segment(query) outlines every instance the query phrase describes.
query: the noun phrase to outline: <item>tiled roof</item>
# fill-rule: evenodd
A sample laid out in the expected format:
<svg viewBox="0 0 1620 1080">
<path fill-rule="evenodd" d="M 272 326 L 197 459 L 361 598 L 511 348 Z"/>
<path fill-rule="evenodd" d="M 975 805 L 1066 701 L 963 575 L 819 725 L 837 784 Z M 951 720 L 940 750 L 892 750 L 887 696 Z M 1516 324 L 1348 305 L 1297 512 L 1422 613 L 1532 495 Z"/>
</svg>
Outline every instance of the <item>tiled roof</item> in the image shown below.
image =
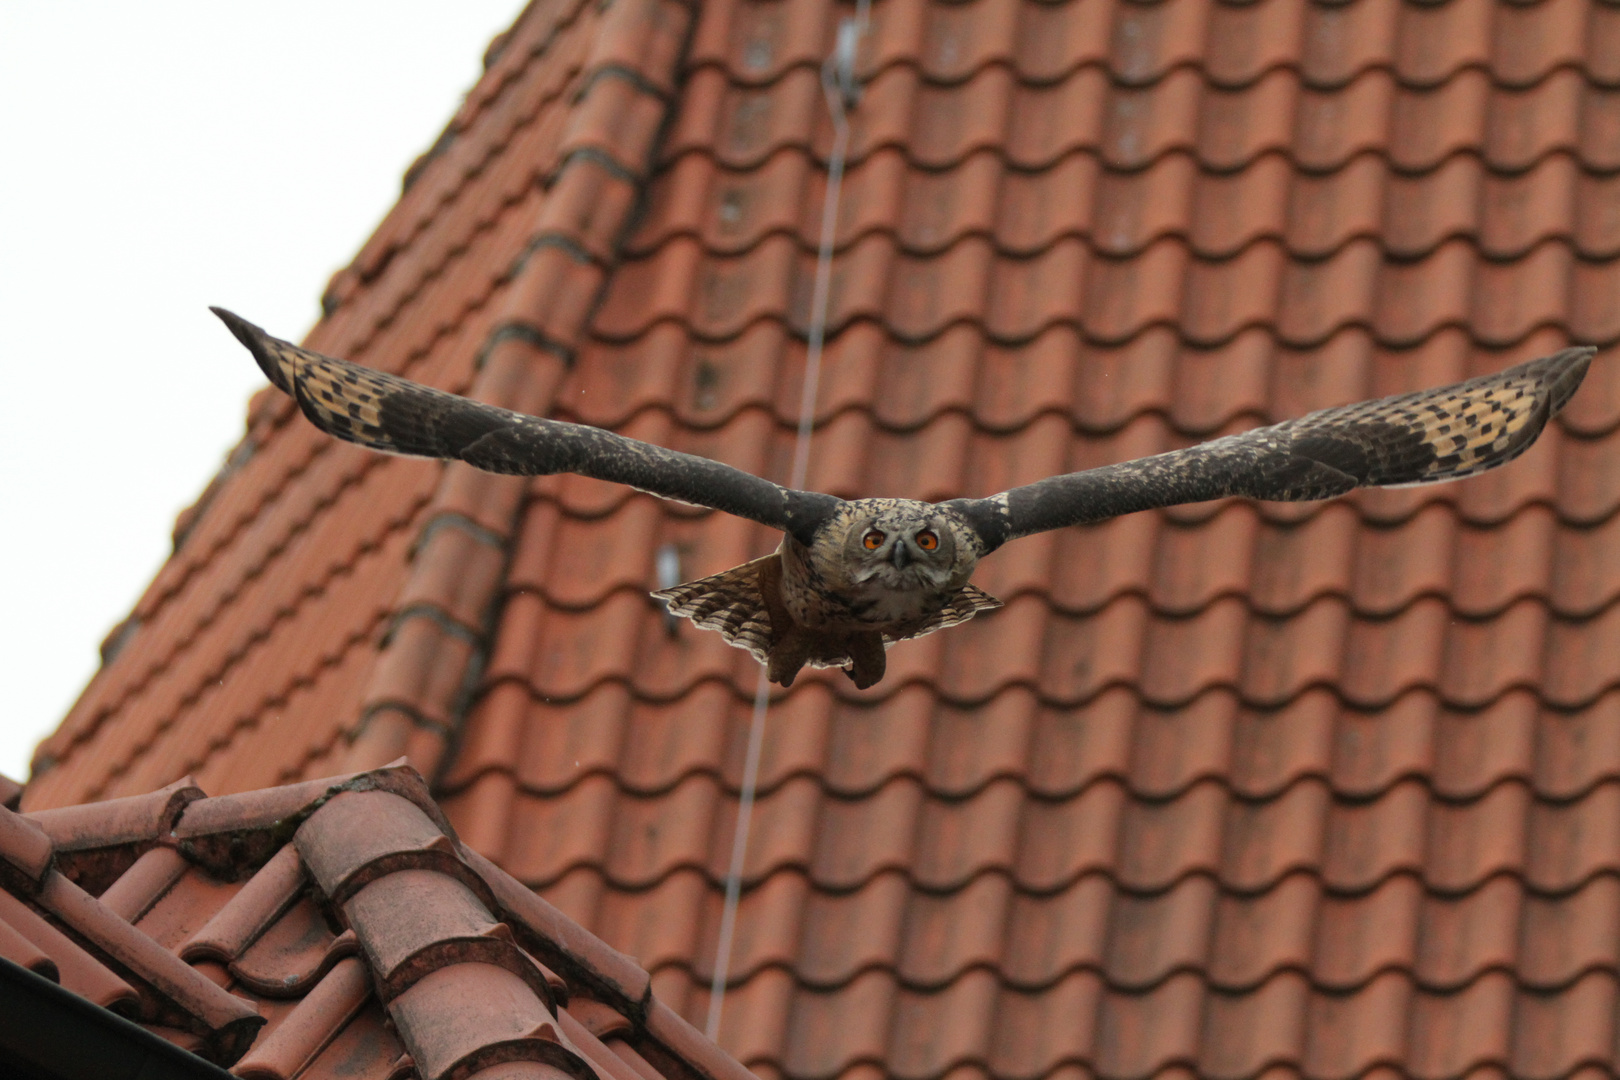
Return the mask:
<svg viewBox="0 0 1620 1080">
<path fill-rule="evenodd" d="M 648 974 L 459 842 L 414 770 L 396 767 L 210 799 L 187 778 L 150 794 L 21 815 L 0 807 L 0 954 L 250 1080 L 483 1077 L 595 1080 L 746 1080 L 749 1074 L 649 993 Z"/>
<path fill-rule="evenodd" d="M 1028 538 L 988 559 L 975 580 L 1008 605 L 968 626 L 895 647 L 884 683 L 858 694 L 839 675 L 807 676 L 772 707 L 720 1042 L 763 1077 L 1209 1078 L 1564 1077 L 1620 1065 L 1620 376 L 1620 7 L 1594 1 L 877 0 L 861 56 L 809 486 L 843 495 L 973 496 L 1343 402 L 1446 382 L 1584 341 L 1604 347 L 1584 387 L 1539 445 L 1511 467 L 1462 483 L 1307 505 L 1207 504 Z M 255 400 L 243 449 L 200 506 L 97 677 L 41 755 L 24 804 L 42 808 L 146 791 L 191 770 L 210 791 L 239 791 L 411 755 L 465 840 L 649 970 L 659 998 L 691 1019 L 705 1015 L 756 665 L 709 633 L 667 630 L 651 600 L 656 549 L 676 544 L 687 577 L 719 571 L 771 550 L 769 530 L 573 476 L 524 481 L 374 455 L 324 439 L 270 394 Z M 393 213 L 332 289 L 311 346 L 532 412 L 586 421 L 785 479 L 792 450 L 830 129 L 816 72 L 845 8 L 822 0 L 555 0 L 527 9 Z"/>
</svg>

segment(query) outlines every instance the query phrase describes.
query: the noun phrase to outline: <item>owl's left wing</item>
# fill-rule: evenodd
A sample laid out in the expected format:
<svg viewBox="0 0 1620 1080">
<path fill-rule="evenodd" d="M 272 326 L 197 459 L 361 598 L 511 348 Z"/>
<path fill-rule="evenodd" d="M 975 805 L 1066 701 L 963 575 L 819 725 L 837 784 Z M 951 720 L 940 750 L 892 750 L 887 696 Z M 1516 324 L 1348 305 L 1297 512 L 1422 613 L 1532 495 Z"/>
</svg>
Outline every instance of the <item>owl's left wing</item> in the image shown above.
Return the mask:
<svg viewBox="0 0 1620 1080">
<path fill-rule="evenodd" d="M 1577 346 L 1497 373 L 1440 388 L 1322 410 L 1299 418 L 1159 455 L 1046 479 L 984 499 L 961 499 L 947 503 L 971 523 L 989 550 L 1020 536 L 1145 510 L 1230 496 L 1286 501 L 1332 498 L 1362 486 L 1407 486 L 1464 478 L 1509 462 L 1525 451 L 1580 385 L 1596 349 Z"/>
<path fill-rule="evenodd" d="M 664 448 L 594 427 L 533 417 L 430 388 L 401 377 L 307 350 L 273 337 L 245 319 L 217 307 L 212 309 L 250 352 L 273 384 L 296 400 L 309 421 L 330 435 L 374 449 L 397 454 L 460 460 L 486 471 L 517 475 L 542 475 L 570 472 L 627 485 L 661 497 L 719 510 L 789 532 L 805 543 L 842 502 L 834 496 L 791 489 L 717 461 Z"/>
</svg>

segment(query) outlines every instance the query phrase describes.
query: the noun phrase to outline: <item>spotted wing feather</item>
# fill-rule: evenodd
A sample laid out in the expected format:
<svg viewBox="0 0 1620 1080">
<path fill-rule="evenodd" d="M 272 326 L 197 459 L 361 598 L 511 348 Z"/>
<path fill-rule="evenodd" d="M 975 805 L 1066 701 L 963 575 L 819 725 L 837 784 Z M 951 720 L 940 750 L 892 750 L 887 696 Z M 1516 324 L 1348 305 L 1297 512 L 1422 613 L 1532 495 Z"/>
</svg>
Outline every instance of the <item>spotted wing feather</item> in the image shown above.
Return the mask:
<svg viewBox="0 0 1620 1080">
<path fill-rule="evenodd" d="M 1050 478 L 985 499 L 956 500 L 948 504 L 970 522 L 989 550 L 1011 538 L 1143 510 L 1236 495 L 1268 500 L 1299 501 L 1334 497 L 1361 486 L 1408 486 L 1464 478 L 1504 464 L 1522 454 L 1579 387 L 1596 350 L 1578 346 L 1498 373 L 1445 387 L 1323 410 L 1292 420 L 1161 455 Z"/>
<path fill-rule="evenodd" d="M 658 496 L 727 512 L 787 531 L 804 541 L 842 502 L 832 496 L 788 489 L 720 462 L 667 449 L 590 426 L 539 419 L 427 387 L 401 377 L 307 350 L 276 338 L 230 312 L 215 307 L 214 311 L 252 354 L 272 384 L 296 399 L 308 420 L 331 435 L 380 451 L 462 461 L 488 471 L 522 476 L 572 472 L 630 486 Z"/>
<path fill-rule="evenodd" d="M 670 614 L 687 618 L 701 628 L 718 631 L 728 643 L 747 650 L 762 663 L 767 662 L 771 645 L 771 625 L 769 613 L 761 592 L 760 573 L 765 564 L 780 557 L 773 553 L 718 574 L 688 582 L 652 594 L 655 598 L 665 601 Z"/>
</svg>

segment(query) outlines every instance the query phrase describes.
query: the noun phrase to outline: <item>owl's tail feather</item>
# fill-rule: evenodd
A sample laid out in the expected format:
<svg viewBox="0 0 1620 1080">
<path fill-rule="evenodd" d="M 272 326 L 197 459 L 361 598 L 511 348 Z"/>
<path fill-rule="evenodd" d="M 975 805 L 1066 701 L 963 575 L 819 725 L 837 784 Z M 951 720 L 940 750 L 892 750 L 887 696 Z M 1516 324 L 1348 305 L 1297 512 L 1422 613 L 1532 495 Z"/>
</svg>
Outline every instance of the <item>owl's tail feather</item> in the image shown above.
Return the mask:
<svg viewBox="0 0 1620 1080">
<path fill-rule="evenodd" d="M 778 552 L 719 573 L 650 594 L 666 603 L 669 613 L 690 619 L 697 627 L 718 631 L 727 643 L 747 650 L 767 668 L 771 680 L 789 687 L 802 667 L 846 669 L 860 689 L 881 679 L 885 665 L 882 650 L 896 642 L 966 622 L 980 612 L 1002 607 L 1001 602 L 969 583 L 957 591 L 941 611 L 913 623 L 894 626 L 884 631 L 813 633 L 793 625 L 778 596 L 781 568 Z M 772 598 L 779 612 L 775 621 L 771 618 Z"/>
<path fill-rule="evenodd" d="M 779 559 L 779 554 L 773 553 L 723 572 L 652 593 L 653 597 L 665 601 L 670 613 L 687 618 L 701 628 L 718 631 L 729 644 L 746 649 L 761 663 L 767 662 L 772 643 L 772 626 L 769 612 L 761 588 L 760 575 L 766 564 Z"/>
<path fill-rule="evenodd" d="M 969 621 L 979 612 L 994 610 L 1003 606 L 1003 602 L 971 584 L 965 584 L 951 598 L 942 610 L 915 624 L 899 627 L 884 633 L 885 645 L 891 645 L 898 641 L 922 636 Z"/>
</svg>

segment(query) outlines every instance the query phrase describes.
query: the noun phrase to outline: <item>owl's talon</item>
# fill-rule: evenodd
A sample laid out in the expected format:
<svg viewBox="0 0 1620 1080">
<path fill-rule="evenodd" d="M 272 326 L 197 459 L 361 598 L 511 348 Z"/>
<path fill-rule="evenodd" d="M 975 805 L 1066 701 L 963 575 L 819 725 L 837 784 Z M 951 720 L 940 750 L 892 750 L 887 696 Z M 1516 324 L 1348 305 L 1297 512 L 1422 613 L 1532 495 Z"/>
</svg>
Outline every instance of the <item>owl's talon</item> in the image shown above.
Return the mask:
<svg viewBox="0 0 1620 1080">
<path fill-rule="evenodd" d="M 852 633 L 847 642 L 851 663 L 844 670 L 858 689 L 866 689 L 881 680 L 886 669 L 886 660 L 882 634 L 874 631 Z"/>
</svg>

